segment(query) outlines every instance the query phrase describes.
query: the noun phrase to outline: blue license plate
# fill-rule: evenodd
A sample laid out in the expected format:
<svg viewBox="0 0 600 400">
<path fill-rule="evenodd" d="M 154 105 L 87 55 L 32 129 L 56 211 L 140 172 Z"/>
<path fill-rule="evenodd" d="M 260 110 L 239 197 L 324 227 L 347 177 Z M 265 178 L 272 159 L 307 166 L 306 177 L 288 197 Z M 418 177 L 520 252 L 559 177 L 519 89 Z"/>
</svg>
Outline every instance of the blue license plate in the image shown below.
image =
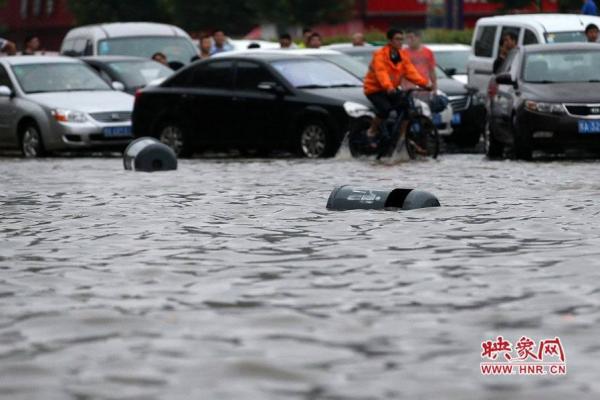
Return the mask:
<svg viewBox="0 0 600 400">
<path fill-rule="evenodd" d="M 460 113 L 455 113 L 457 114 L 453 114 L 452 121 L 452 125 L 460 125 L 462 122 L 462 117 Z"/>
<path fill-rule="evenodd" d="M 122 138 L 132 137 L 132 130 L 131 126 L 119 126 L 115 127 L 107 127 L 103 129 L 103 133 L 105 137 L 110 138 L 117 138 L 124 137 Z"/>
<path fill-rule="evenodd" d="M 434 125 L 441 125 L 442 123 L 442 118 L 441 114 L 433 114 L 432 119 L 432 123 L 433 121 Z"/>
</svg>

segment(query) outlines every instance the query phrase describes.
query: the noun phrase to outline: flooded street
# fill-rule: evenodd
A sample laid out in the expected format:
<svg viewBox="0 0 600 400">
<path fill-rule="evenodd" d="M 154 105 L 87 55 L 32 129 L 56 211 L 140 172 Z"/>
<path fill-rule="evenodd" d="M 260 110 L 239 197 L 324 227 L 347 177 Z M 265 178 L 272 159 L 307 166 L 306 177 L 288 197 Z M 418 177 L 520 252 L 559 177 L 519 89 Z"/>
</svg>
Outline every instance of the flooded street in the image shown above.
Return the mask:
<svg viewBox="0 0 600 400">
<path fill-rule="evenodd" d="M 0 397 L 8 399 L 82 400 L 101 399 L 512 399 L 596 399 L 600 397 L 598 328 L 600 321 L 600 161 L 495 162 L 476 155 L 443 155 L 439 160 L 391 166 L 351 160 L 180 160 L 179 171 L 153 174 L 125 172 L 120 158 L 50 158 L 38 162 L 6 157 L 0 161 Z M 515 342 L 522 336 L 538 339 L 559 337 L 566 352 L 567 376 L 483 376 L 480 371 L 482 342 L 500 335 Z M 417 188 L 436 194 L 443 207 L 401 212 L 377 211 L 326 211 L 325 206 L 331 190 L 342 183 L 372 189 Z"/>
</svg>

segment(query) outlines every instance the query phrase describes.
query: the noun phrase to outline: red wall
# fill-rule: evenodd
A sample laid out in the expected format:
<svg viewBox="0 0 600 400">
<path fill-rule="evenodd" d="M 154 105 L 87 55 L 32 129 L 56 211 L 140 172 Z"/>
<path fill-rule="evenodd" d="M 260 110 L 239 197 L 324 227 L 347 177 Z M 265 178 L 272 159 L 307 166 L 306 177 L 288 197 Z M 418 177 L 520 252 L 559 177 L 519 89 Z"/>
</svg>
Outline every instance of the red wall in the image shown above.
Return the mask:
<svg viewBox="0 0 600 400">
<path fill-rule="evenodd" d="M 366 7 L 366 25 L 372 27 L 385 30 L 391 25 L 396 24 L 403 26 L 418 27 L 424 27 L 427 19 L 427 0 L 368 0 Z M 464 0 L 464 6 L 465 26 L 472 27 L 479 18 L 496 14 L 501 5 L 487 0 Z M 543 12 L 558 12 L 558 0 L 542 0 Z M 527 12 L 537 12 L 534 6 L 520 11 Z"/>
<path fill-rule="evenodd" d="M 40 14 L 36 16 L 33 12 L 35 0 L 27 0 L 27 12 L 24 18 L 21 13 L 22 0 L 8 0 L 5 6 L 0 9 L 0 23 L 7 31 L 2 35 L 15 42 L 18 48 L 22 48 L 25 37 L 29 35 L 37 35 L 40 39 L 45 50 L 52 51 L 58 51 L 63 38 L 69 29 L 75 25 L 75 21 L 73 16 L 67 8 L 67 0 L 40 0 Z M 48 13 L 48 1 L 53 1 L 53 7 L 52 12 Z"/>
</svg>

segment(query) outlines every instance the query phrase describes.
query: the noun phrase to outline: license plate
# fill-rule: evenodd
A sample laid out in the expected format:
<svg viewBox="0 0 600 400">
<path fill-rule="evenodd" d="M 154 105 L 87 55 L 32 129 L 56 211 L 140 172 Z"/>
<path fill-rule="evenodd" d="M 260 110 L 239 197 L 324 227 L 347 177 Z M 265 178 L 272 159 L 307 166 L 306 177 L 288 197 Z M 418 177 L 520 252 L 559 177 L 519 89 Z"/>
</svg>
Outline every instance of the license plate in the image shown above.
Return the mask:
<svg viewBox="0 0 600 400">
<path fill-rule="evenodd" d="M 132 130 L 131 126 L 121 126 L 117 127 L 107 127 L 103 129 L 103 133 L 105 137 L 109 138 L 126 137 L 132 137 Z"/>
<path fill-rule="evenodd" d="M 455 113 L 457 114 L 453 114 L 452 121 L 452 125 L 460 125 L 462 121 L 462 117 L 460 113 Z"/>
<path fill-rule="evenodd" d="M 578 125 L 579 133 L 582 134 L 596 134 L 600 133 L 600 120 L 580 120 L 578 121 Z"/>
<path fill-rule="evenodd" d="M 441 125 L 442 123 L 442 118 L 441 114 L 433 114 L 432 119 L 434 125 Z"/>
</svg>

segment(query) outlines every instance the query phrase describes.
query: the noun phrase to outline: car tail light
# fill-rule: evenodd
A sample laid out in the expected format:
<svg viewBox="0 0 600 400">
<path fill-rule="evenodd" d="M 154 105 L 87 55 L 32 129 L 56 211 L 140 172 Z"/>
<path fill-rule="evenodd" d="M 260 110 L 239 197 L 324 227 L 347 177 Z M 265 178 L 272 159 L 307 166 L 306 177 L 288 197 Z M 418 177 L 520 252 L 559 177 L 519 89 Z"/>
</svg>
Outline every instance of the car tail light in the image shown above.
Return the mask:
<svg viewBox="0 0 600 400">
<path fill-rule="evenodd" d="M 135 101 L 137 102 L 141 97 L 143 93 L 142 94 L 142 89 L 137 89 L 135 93 Z"/>
<path fill-rule="evenodd" d="M 489 84 L 488 87 L 488 95 L 490 98 L 496 96 L 498 91 L 498 87 L 497 83 L 492 80 Z"/>
</svg>

